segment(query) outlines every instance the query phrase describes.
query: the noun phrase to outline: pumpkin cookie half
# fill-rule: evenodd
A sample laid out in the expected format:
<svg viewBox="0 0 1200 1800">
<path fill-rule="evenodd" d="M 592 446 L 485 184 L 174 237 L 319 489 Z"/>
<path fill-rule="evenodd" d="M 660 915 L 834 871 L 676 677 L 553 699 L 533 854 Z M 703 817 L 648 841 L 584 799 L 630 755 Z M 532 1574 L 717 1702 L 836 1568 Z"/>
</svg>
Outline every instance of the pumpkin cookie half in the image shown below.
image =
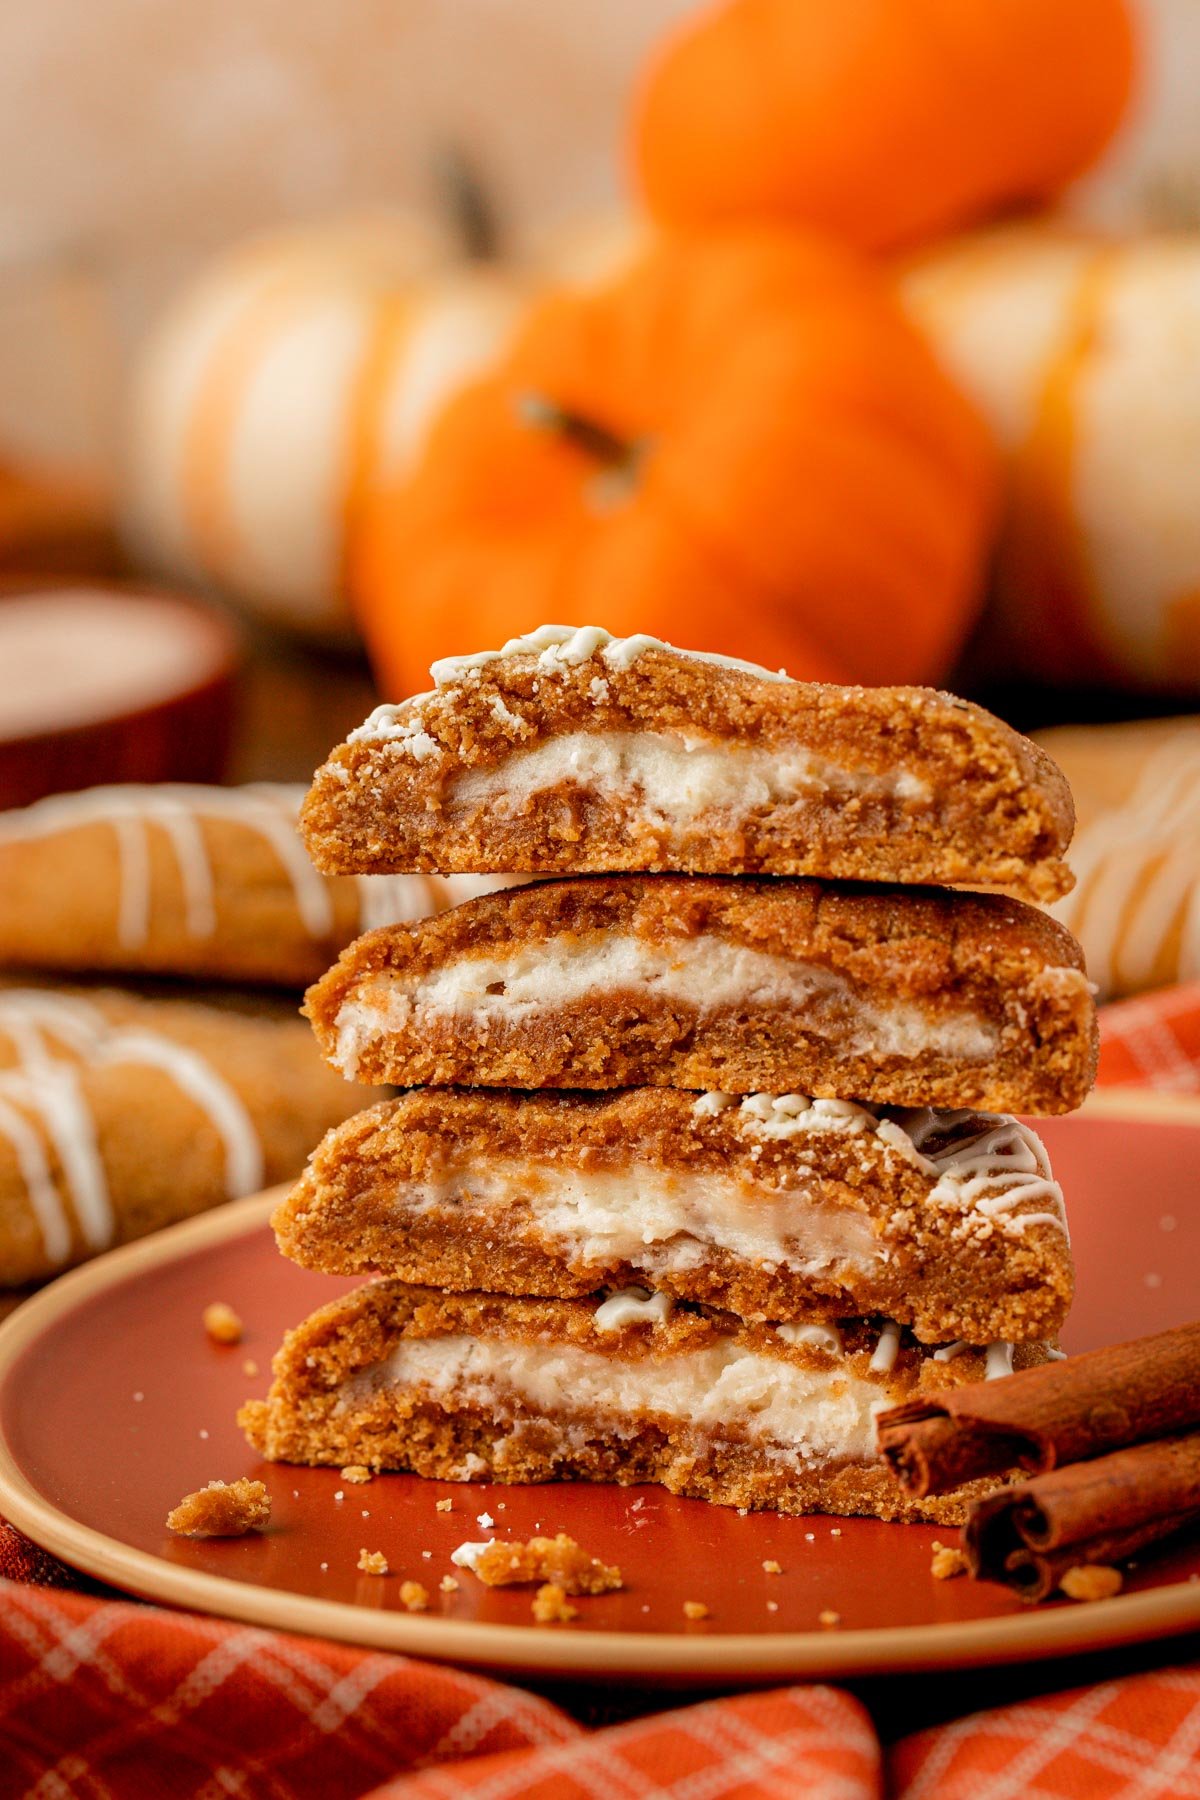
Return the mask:
<svg viewBox="0 0 1200 1800">
<path fill-rule="evenodd" d="M 1052 901 L 1072 885 L 1063 859 L 1074 815 L 1066 782 L 1046 753 L 973 704 L 924 688 L 843 688 L 798 682 L 731 659 L 679 651 L 648 637 L 614 639 L 602 630 L 548 626 L 495 652 L 434 664 L 435 690 L 398 705 L 380 707 L 320 769 L 302 812 L 302 829 L 317 866 L 331 873 L 414 870 L 562 873 L 637 871 L 791 875 L 1006 888 L 1031 900 Z"/>
<path fill-rule="evenodd" d="M 253 1447 L 272 1461 L 403 1470 L 438 1479 L 533 1483 L 563 1479 L 662 1484 L 673 1491 L 735 1506 L 795 1513 L 814 1511 L 958 1522 L 967 1492 L 916 1502 L 903 1495 L 875 1451 L 874 1411 L 947 1386 L 1047 1360 L 1043 1345 L 999 1346 L 942 1360 L 890 1322 L 758 1325 L 636 1289 L 599 1299 L 544 1300 L 480 1294 L 446 1295 L 432 1288 L 382 1279 L 328 1304 L 289 1334 L 273 1365 L 275 1378 L 267 1399 L 246 1404 L 238 1417 Z"/>
<path fill-rule="evenodd" d="M 1065 1112 L 1080 1104 L 1093 1079 L 1096 1051 L 1095 1013 L 1078 946 L 1061 925 L 1015 900 L 926 890 L 707 877 L 624 876 L 552 881 L 477 898 L 436 919 L 383 929 L 359 939 L 308 993 L 306 1007 L 325 1055 L 349 1077 L 406 1086 L 430 1084 L 597 1089 L 646 1085 L 745 1092 L 794 1092 L 904 1106 L 977 1107 L 996 1112 Z"/>
<path fill-rule="evenodd" d="M 1070 1304 L 1073 1282 L 1062 1197 L 1038 1137 L 1013 1118 L 928 1110 L 886 1113 L 847 1101 L 638 1088 L 609 1094 L 516 1094 L 505 1090 L 419 1089 L 358 1115 L 330 1132 L 272 1221 L 283 1252 L 306 1267 L 343 1276 L 373 1272 L 450 1288 L 568 1298 L 638 1283 L 759 1321 L 884 1313 L 927 1338 L 1034 1340 L 1057 1332 Z"/>
</svg>

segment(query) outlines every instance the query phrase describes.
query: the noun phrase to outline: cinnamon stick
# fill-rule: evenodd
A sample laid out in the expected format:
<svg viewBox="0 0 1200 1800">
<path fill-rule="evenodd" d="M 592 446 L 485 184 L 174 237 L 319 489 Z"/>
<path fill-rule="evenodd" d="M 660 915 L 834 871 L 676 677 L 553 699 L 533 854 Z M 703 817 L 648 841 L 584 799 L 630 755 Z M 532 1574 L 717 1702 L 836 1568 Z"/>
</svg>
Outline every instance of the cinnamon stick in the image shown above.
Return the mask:
<svg viewBox="0 0 1200 1800">
<path fill-rule="evenodd" d="M 907 1492 L 916 1497 L 944 1493 L 971 1479 L 1020 1469 L 1037 1474 L 1200 1425 L 1200 1322 L 994 1380 L 965 1385 L 882 1412 L 877 1419 L 878 1448 Z"/>
<path fill-rule="evenodd" d="M 1148 1545 L 1200 1521 L 1200 1431 L 1146 1443 L 1052 1471 L 1021 1485 L 1008 1487 L 972 1504 L 961 1538 L 971 1575 L 1004 1583 L 1030 1600 L 1042 1599 L 1055 1590 L 1067 1569 L 1082 1563 L 1116 1563 Z"/>
</svg>

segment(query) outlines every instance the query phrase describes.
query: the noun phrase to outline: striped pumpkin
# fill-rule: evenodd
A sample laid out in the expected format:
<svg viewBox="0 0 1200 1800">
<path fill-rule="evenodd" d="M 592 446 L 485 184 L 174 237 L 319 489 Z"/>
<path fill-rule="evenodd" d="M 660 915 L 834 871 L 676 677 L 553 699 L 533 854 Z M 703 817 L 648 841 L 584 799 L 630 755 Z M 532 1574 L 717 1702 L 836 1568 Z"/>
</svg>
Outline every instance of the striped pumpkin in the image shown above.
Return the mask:
<svg viewBox="0 0 1200 1800">
<path fill-rule="evenodd" d="M 900 275 L 903 298 L 946 365 L 980 406 L 1009 457 L 1007 515 L 997 573 L 997 656 L 1024 675 L 1061 682 L 1102 682 L 1173 691 L 1200 691 L 1200 510 L 1194 493 L 1200 458 L 1200 236 L 1182 234 L 1114 242 L 1047 225 L 1013 227 L 949 242 L 908 266 Z"/>
<path fill-rule="evenodd" d="M 381 214 L 291 230 L 239 246 L 206 269 L 170 310 L 144 347 L 132 386 L 123 481 L 123 520 L 136 555 L 156 568 L 213 587 L 275 622 L 317 636 L 349 635 L 346 574 L 348 540 L 368 490 L 379 477 L 396 478 L 420 450 L 426 425 L 443 400 L 501 346 L 520 306 L 519 284 L 493 267 L 463 263 L 446 236 L 404 214 Z"/>
</svg>

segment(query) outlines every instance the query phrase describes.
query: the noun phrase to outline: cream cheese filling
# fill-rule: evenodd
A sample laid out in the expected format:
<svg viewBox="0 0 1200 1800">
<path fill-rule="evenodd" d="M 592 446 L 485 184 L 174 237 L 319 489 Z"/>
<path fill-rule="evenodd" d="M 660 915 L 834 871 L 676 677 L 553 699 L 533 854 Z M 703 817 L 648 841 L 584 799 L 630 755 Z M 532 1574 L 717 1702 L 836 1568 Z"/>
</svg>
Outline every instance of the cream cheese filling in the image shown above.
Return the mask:
<svg viewBox="0 0 1200 1800">
<path fill-rule="evenodd" d="M 701 1016 L 715 1009 L 801 1009 L 810 1030 L 820 1036 L 835 1036 L 841 1053 L 913 1056 L 928 1051 L 969 1061 L 984 1061 L 997 1048 L 996 1026 L 969 1011 L 938 1019 L 907 1002 L 873 1003 L 863 998 L 842 975 L 820 965 L 757 950 L 713 934 L 678 939 L 667 946 L 613 932 L 582 939 L 557 938 L 500 956 L 463 957 L 410 979 L 394 972 L 364 983 L 341 1007 L 336 1020 L 338 1066 L 353 1076 L 363 1049 L 385 1033 L 445 1017 L 467 1016 L 482 1023 L 515 1024 L 543 1011 L 603 994 L 625 994 L 686 1005 Z"/>
<path fill-rule="evenodd" d="M 726 1177 L 635 1167 L 622 1171 L 586 1171 L 561 1165 L 489 1160 L 485 1169 L 464 1171 L 408 1188 L 396 1211 L 399 1230 L 410 1215 L 452 1207 L 457 1226 L 467 1230 L 473 1220 L 501 1218 L 506 1232 L 514 1229 L 506 1210 L 523 1201 L 535 1236 L 551 1240 L 573 1262 L 604 1266 L 624 1260 L 656 1274 L 699 1267 L 714 1248 L 772 1270 L 782 1265 L 811 1276 L 848 1263 L 863 1271 L 886 1263 L 889 1251 L 873 1234 L 870 1216 L 857 1208 L 820 1202 L 811 1186 L 775 1190 Z"/>
<path fill-rule="evenodd" d="M 551 738 L 531 749 L 516 751 L 491 769 L 465 772 L 450 784 L 447 795 L 451 808 L 465 810 L 488 804 L 503 814 L 518 813 L 532 796 L 565 782 L 612 799 L 634 802 L 650 823 L 659 828 L 685 827 L 716 811 L 739 817 L 806 797 L 867 796 L 915 802 L 929 800 L 928 784 L 907 771 L 881 774 L 848 770 L 801 749 L 775 750 L 653 731 L 600 733 L 578 732 Z"/>
<path fill-rule="evenodd" d="M 417 1389 L 448 1406 L 478 1405 L 494 1416 L 509 1399 L 567 1425 L 581 1415 L 600 1415 L 621 1435 L 634 1436 L 645 1420 L 660 1419 L 716 1436 L 732 1435 L 809 1460 L 833 1459 L 864 1463 L 876 1460 L 873 1413 L 888 1400 L 884 1386 L 842 1369 L 806 1367 L 752 1350 L 731 1336 L 696 1350 L 630 1359 L 605 1355 L 574 1345 L 532 1343 L 457 1334 L 402 1340 L 388 1358 L 343 1384 L 338 1401 L 349 1409 L 384 1389 Z"/>
</svg>

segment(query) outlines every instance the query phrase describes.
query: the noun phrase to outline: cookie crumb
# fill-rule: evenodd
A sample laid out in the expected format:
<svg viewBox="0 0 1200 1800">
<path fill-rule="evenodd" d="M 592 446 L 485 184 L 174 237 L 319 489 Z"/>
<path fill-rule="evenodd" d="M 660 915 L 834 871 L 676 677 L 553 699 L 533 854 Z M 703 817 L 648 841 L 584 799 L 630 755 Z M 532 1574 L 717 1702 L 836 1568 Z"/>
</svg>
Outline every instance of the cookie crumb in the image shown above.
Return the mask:
<svg viewBox="0 0 1200 1800">
<path fill-rule="evenodd" d="M 369 1551 L 363 1547 L 360 1552 L 356 1568 L 365 1573 L 377 1576 L 386 1576 L 389 1572 L 389 1566 L 386 1555 L 381 1551 Z"/>
<path fill-rule="evenodd" d="M 495 1521 L 491 1514 L 484 1510 L 477 1517 L 477 1522 L 481 1529 L 490 1530 L 494 1527 Z"/>
<path fill-rule="evenodd" d="M 561 1532 L 555 1538 L 535 1537 L 524 1543 L 504 1543 L 494 1539 L 485 1544 L 464 1544 L 451 1554 L 456 1566 L 467 1567 L 487 1585 L 494 1586 L 541 1582 L 560 1587 L 564 1593 L 593 1595 L 618 1589 L 624 1585 L 620 1567 L 605 1564 L 587 1552 L 570 1536 Z"/>
<path fill-rule="evenodd" d="M 248 1358 L 243 1361 L 242 1368 L 243 1374 L 249 1378 L 256 1377 L 259 1373 L 259 1365 L 254 1359 Z"/>
<path fill-rule="evenodd" d="M 576 1617 L 578 1609 L 568 1602 L 564 1588 L 556 1583 L 546 1583 L 539 1587 L 531 1605 L 532 1616 L 538 1623 L 566 1623 Z"/>
<path fill-rule="evenodd" d="M 230 1484 L 217 1480 L 188 1495 L 167 1515 L 167 1528 L 176 1534 L 199 1538 L 240 1536 L 264 1528 L 269 1521 L 271 1509 L 270 1497 L 264 1482 L 241 1477 Z"/>
<path fill-rule="evenodd" d="M 932 1549 L 931 1572 L 933 1578 L 940 1581 L 954 1578 L 966 1574 L 968 1567 L 967 1558 L 958 1546 L 944 1545 L 935 1539 Z"/>
<path fill-rule="evenodd" d="M 824 1609 L 818 1616 L 818 1622 L 824 1629 L 834 1629 L 841 1625 L 841 1614 L 833 1609 Z"/>
<path fill-rule="evenodd" d="M 1090 1565 L 1075 1565 L 1066 1571 L 1060 1582 L 1061 1591 L 1073 1600 L 1087 1602 L 1110 1598 L 1120 1592 L 1124 1581 L 1121 1571 L 1109 1565 L 1094 1564 Z"/>
<path fill-rule="evenodd" d="M 373 1479 L 373 1472 L 364 1465 L 349 1465 L 340 1469 L 340 1475 L 342 1479 L 352 1484 L 363 1484 L 369 1482 Z"/>
<path fill-rule="evenodd" d="M 240 1342 L 243 1334 L 243 1323 L 239 1315 L 226 1302 L 212 1302 L 204 1308 L 202 1315 L 203 1326 L 210 1339 L 220 1344 L 231 1345 Z"/>
<path fill-rule="evenodd" d="M 419 1612 L 427 1610 L 429 1603 L 428 1590 L 419 1582 L 407 1580 L 400 1585 L 399 1596 L 402 1604 L 408 1612 Z"/>
<path fill-rule="evenodd" d="M 709 1608 L 705 1603 L 693 1600 L 689 1600 L 683 1603 L 683 1613 L 690 1620 L 697 1621 L 709 1617 Z"/>
<path fill-rule="evenodd" d="M 439 1586 L 440 1591 L 444 1593 L 450 1593 L 458 1591 L 459 1585 L 457 1579 L 448 1574 L 442 1577 Z"/>
<path fill-rule="evenodd" d="M 779 1562 L 774 1559 L 765 1559 L 762 1564 L 763 1572 L 770 1574 L 782 1574 L 782 1568 Z"/>
<path fill-rule="evenodd" d="M 438 1512 L 447 1513 L 452 1510 L 452 1499 L 448 1498 L 436 1500 L 435 1507 Z"/>
</svg>

